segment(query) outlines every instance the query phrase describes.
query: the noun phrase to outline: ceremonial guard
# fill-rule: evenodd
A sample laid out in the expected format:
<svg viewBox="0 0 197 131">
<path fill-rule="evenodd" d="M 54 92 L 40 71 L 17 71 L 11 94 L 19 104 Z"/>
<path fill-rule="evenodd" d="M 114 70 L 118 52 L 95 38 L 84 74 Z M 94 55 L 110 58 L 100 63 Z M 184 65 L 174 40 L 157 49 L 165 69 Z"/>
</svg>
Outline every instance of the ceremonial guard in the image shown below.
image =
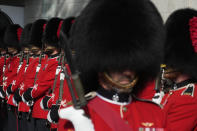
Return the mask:
<svg viewBox="0 0 197 131">
<path fill-rule="evenodd" d="M 22 28 L 17 24 L 13 24 L 9 26 L 8 26 L 5 33 L 4 38 L 4 42 L 5 42 L 8 49 L 8 54 L 9 52 L 10 58 L 9 56 L 8 66 L 6 66 L 4 79 L 3 80 L 3 87 L 1 91 L 1 97 L 5 99 L 8 102 L 9 102 L 10 95 L 5 92 L 7 92 L 7 88 L 15 84 L 15 80 L 19 71 L 21 66 L 20 59 L 22 57 L 21 52 L 20 54 L 21 48 L 20 43 L 19 43 L 22 31 Z M 8 106 L 7 104 L 8 112 L 8 123 L 7 130 L 10 131 L 17 130 L 17 121 L 18 123 L 17 116 L 17 112 L 16 107 L 12 104 L 8 103 Z"/>
<path fill-rule="evenodd" d="M 35 126 L 36 124 L 36 130 L 40 131 L 40 130 L 44 131 L 45 130 L 50 130 L 50 125 L 46 126 L 47 121 L 47 117 L 48 111 L 43 111 L 45 110 L 41 109 L 40 102 L 45 95 L 50 93 L 53 89 L 55 83 L 56 86 L 55 78 L 56 80 L 56 74 L 59 74 L 60 70 L 58 66 L 58 62 L 60 58 L 60 51 L 59 38 L 59 34 L 63 20 L 59 18 L 51 18 L 47 23 L 44 32 L 42 40 L 44 47 L 45 54 L 47 54 L 48 58 L 41 69 L 38 75 L 37 80 L 34 86 L 30 88 L 28 88 L 26 92 L 23 95 L 23 97 L 24 101 L 28 102 L 34 100 L 36 100 L 33 107 L 32 115 L 34 118 L 38 118 L 36 120 Z"/>
<path fill-rule="evenodd" d="M 25 74 L 23 83 L 21 85 L 19 92 L 19 96 L 23 98 L 22 95 L 23 97 L 24 92 L 33 87 L 35 84 L 41 71 L 44 67 L 45 61 L 46 63 L 47 58 L 43 53 L 43 49 L 42 38 L 43 34 L 47 21 L 43 19 L 39 19 L 32 24 L 32 26 L 30 34 L 30 40 L 29 42 L 31 46 L 31 51 L 34 59 L 32 61 L 27 70 Z M 28 131 L 32 131 L 39 130 L 36 128 L 41 128 L 42 130 L 44 126 L 45 129 L 45 123 L 39 121 L 39 117 L 36 116 L 35 113 L 33 115 L 32 112 L 37 109 L 36 104 L 39 102 L 36 102 L 40 99 L 35 99 L 33 103 L 33 101 L 29 101 L 28 103 L 22 99 L 24 101 L 19 101 L 19 109 L 24 115 L 26 120 L 27 128 Z M 43 115 L 47 113 L 40 110 L 37 112 L 39 116 L 39 113 Z M 37 123 L 38 121 L 38 125 Z"/>
<path fill-rule="evenodd" d="M 92 130 L 101 131 L 118 131 L 122 130 L 127 131 L 133 130 L 137 131 L 142 130 L 164 130 L 165 126 L 165 117 L 157 103 L 142 101 L 137 98 L 135 94 L 140 93 L 148 84 L 154 80 L 159 72 L 161 61 L 162 63 L 162 54 L 164 38 L 165 37 L 162 19 L 159 13 L 151 1 L 147 0 L 92 0 L 87 6 L 73 24 L 71 31 L 70 44 L 76 49 L 76 57 L 75 61 L 80 72 L 81 79 L 86 93 L 93 91 L 97 91 L 85 98 L 93 97 L 83 109 L 76 109 L 68 103 L 65 108 L 60 110 L 59 113 L 60 117 L 71 121 L 76 131 Z M 84 116 L 85 113 L 88 117 Z"/>
<path fill-rule="evenodd" d="M 7 14 L 2 11 L 0 11 L 0 46 L 1 50 L 0 51 L 1 55 L 0 60 L 0 87 L 2 90 L 3 84 L 3 80 L 6 67 L 6 66 L 8 62 L 8 56 L 9 58 L 6 45 L 4 41 L 4 37 L 5 31 L 8 25 L 12 24 L 12 22 L 10 18 Z M 6 104 L 4 99 L 0 98 L 0 126 L 2 131 L 8 130 L 7 129 L 7 109 Z"/>
<path fill-rule="evenodd" d="M 196 88 L 197 78 L 197 36 L 197 11 L 193 9 L 185 8 L 187 9 L 181 9 L 174 12 L 169 16 L 165 25 L 167 32 L 167 36 L 165 46 L 165 57 L 164 62 L 166 65 L 166 67 L 163 67 L 164 71 L 163 78 L 163 85 L 164 83 L 163 89 L 165 93 L 162 100 L 160 104 L 163 106 L 163 109 L 167 118 L 167 131 L 197 131 L 197 92 Z"/>
</svg>

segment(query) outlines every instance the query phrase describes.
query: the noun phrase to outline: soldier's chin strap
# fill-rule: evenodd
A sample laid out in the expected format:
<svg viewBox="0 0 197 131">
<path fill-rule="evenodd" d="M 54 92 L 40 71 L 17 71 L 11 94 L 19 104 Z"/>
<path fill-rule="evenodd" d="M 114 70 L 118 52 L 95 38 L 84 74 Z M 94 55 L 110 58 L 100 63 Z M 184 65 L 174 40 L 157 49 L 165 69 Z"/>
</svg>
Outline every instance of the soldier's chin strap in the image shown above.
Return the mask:
<svg viewBox="0 0 197 131">
<path fill-rule="evenodd" d="M 130 83 L 126 84 L 121 84 L 115 81 L 105 72 L 103 74 L 104 79 L 112 85 L 112 87 L 116 87 L 116 90 L 122 92 L 131 92 L 133 87 L 135 86 L 138 80 L 138 78 L 136 75 L 135 77 Z"/>
</svg>

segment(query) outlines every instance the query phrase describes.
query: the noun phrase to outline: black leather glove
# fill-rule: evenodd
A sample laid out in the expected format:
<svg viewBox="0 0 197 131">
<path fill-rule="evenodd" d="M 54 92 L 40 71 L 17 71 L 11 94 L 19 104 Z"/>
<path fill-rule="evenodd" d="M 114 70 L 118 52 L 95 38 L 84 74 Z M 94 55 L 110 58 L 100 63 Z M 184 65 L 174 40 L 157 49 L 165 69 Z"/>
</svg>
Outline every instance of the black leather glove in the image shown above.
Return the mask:
<svg viewBox="0 0 197 131">
<path fill-rule="evenodd" d="M 47 119 L 49 122 L 54 123 L 58 123 L 59 119 L 59 116 L 58 111 L 60 107 L 60 105 L 52 105 L 51 109 L 48 114 Z"/>
<path fill-rule="evenodd" d="M 8 95 L 13 94 L 12 88 L 12 84 L 10 84 L 7 89 L 7 91 Z"/>
<path fill-rule="evenodd" d="M 40 105 L 43 110 L 49 110 L 50 109 L 48 105 L 49 100 L 53 97 L 50 96 L 45 96 L 42 100 L 40 104 Z"/>
<path fill-rule="evenodd" d="M 27 102 L 34 100 L 33 99 L 31 95 L 31 90 L 32 92 L 33 88 L 28 88 L 27 90 L 23 95 L 24 100 Z"/>
<path fill-rule="evenodd" d="M 19 93 L 19 87 L 14 94 L 14 100 L 15 100 L 17 104 L 21 101 L 22 101 L 22 99 Z"/>
</svg>

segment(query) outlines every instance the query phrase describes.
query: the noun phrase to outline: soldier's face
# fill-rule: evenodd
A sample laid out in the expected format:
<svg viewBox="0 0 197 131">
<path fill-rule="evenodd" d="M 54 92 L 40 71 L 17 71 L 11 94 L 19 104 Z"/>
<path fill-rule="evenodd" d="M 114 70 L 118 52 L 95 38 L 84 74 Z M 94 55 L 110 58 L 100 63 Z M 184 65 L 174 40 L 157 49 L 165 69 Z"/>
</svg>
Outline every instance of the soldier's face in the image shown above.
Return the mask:
<svg viewBox="0 0 197 131">
<path fill-rule="evenodd" d="M 166 70 L 165 68 L 164 77 L 164 78 L 172 80 L 175 80 L 179 74 L 180 73 L 176 71 L 172 68 L 167 68 Z"/>
<path fill-rule="evenodd" d="M 16 54 L 17 53 L 17 49 L 10 47 L 8 47 L 8 52 L 11 54 Z"/>
<path fill-rule="evenodd" d="M 132 82 L 135 77 L 135 72 L 128 70 L 126 70 L 122 72 L 109 72 L 109 76 L 113 79 L 112 80 L 122 85 L 126 85 Z"/>
<path fill-rule="evenodd" d="M 24 47 L 23 50 L 24 53 L 26 54 L 30 53 L 30 49 L 28 47 Z"/>
<path fill-rule="evenodd" d="M 41 49 L 35 46 L 32 46 L 31 49 L 31 53 L 35 55 L 39 55 L 41 53 Z"/>
<path fill-rule="evenodd" d="M 6 50 L 2 48 L 0 48 L 0 53 L 2 54 L 6 54 Z"/>
</svg>

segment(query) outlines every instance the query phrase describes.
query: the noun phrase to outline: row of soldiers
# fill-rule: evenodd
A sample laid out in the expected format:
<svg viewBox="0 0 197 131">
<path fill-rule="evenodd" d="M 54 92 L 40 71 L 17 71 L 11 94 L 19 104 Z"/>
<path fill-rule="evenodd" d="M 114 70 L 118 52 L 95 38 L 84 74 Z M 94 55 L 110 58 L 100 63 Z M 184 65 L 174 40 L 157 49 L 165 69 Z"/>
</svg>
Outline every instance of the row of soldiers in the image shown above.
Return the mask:
<svg viewBox="0 0 197 131">
<path fill-rule="evenodd" d="M 12 23 L 3 12 L 0 36 L 0 50 L 1 54 L 0 63 L 0 73 L 1 121 L 1 129 L 4 131 L 47 131 L 51 130 L 66 131 L 165 131 L 197 131 L 197 91 L 195 88 L 197 81 L 197 11 L 193 9 L 180 9 L 172 13 L 164 25 L 161 17 L 157 9 L 150 0 L 91 0 L 81 13 L 77 18 L 71 17 L 64 19 L 55 17 L 48 20 L 39 19 L 32 23 L 27 24 L 23 30 L 20 25 Z"/>
</svg>

